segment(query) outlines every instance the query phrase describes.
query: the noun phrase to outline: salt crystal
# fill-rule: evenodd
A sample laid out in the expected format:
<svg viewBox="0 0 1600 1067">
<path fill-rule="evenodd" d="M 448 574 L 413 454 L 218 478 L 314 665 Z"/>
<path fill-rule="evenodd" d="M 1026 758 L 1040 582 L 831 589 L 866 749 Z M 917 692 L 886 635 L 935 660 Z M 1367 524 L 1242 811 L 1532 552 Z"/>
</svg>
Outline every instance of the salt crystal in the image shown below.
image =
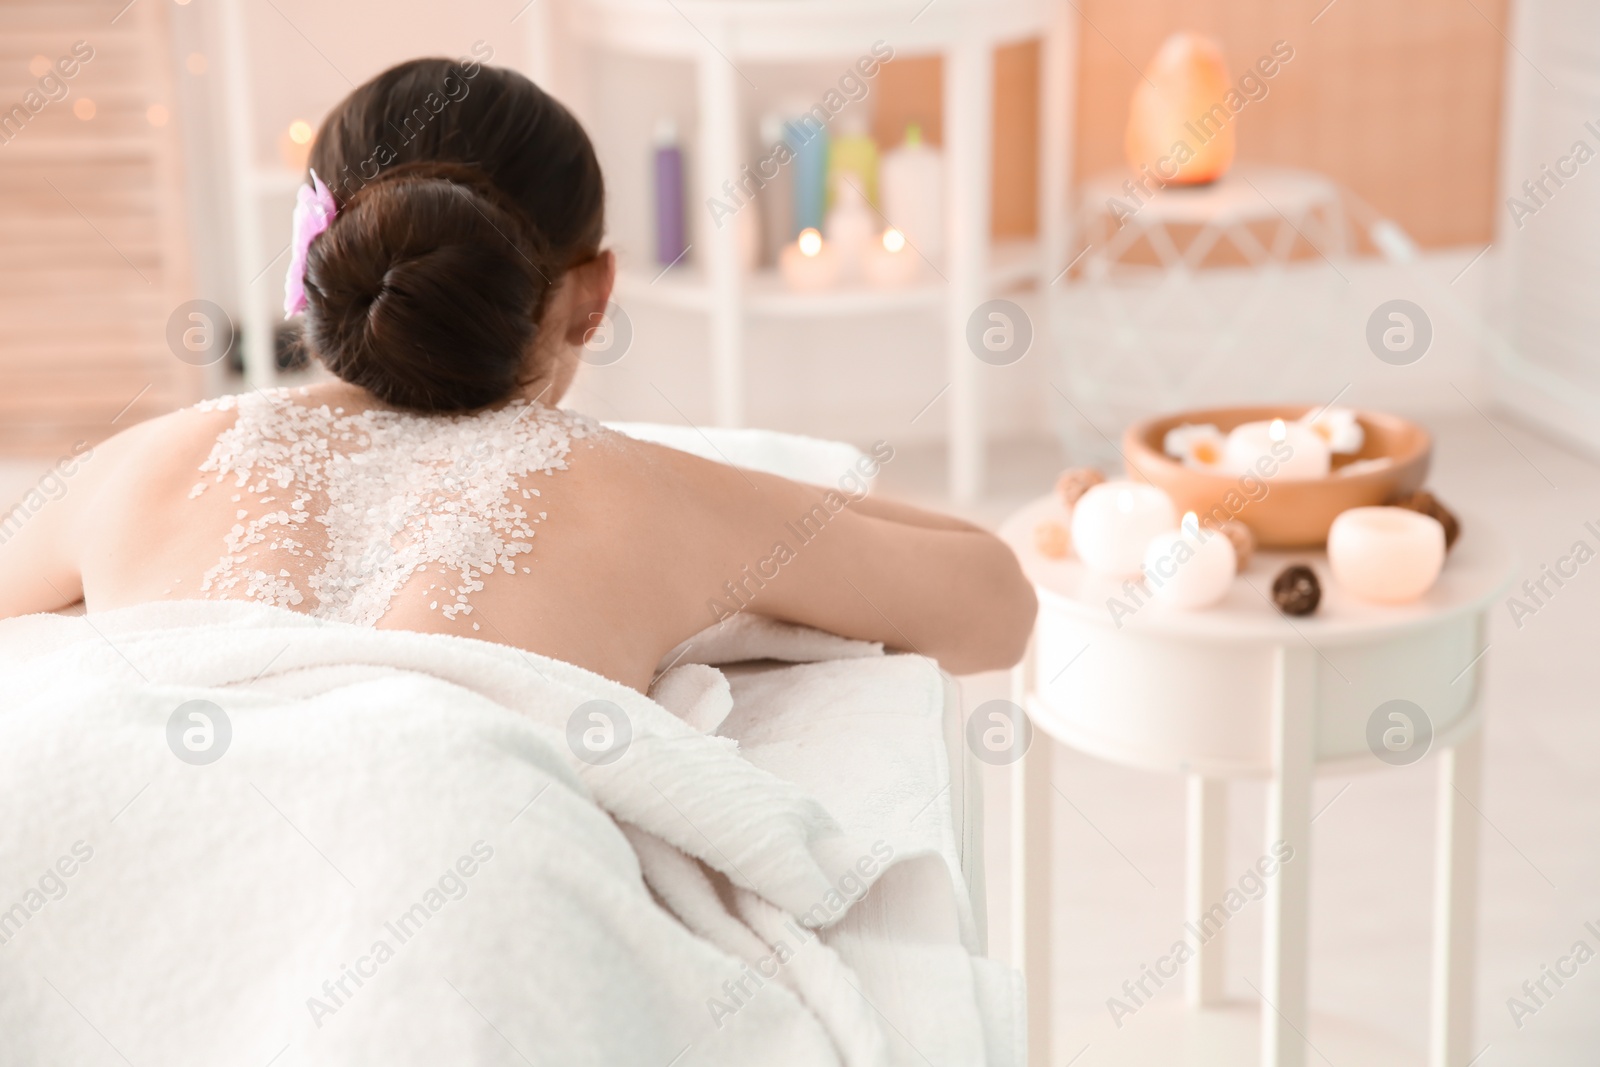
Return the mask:
<svg viewBox="0 0 1600 1067">
<path fill-rule="evenodd" d="M 283 568 L 274 576 L 259 568 L 278 550 L 319 561 L 304 580 L 315 599 L 312 616 L 365 625 L 375 625 L 410 578 L 432 566 L 461 575 L 454 588 L 437 586 L 456 599 L 443 609 L 446 617 L 471 613 L 469 594 L 483 590 L 482 574 L 496 568 L 514 574 L 513 558 L 531 552 L 532 523 L 512 498 L 540 494 L 522 483 L 529 474 L 565 470 L 572 439 L 598 435 L 601 427 L 582 416 L 520 402 L 472 415 L 422 415 L 379 409 L 347 413 L 344 408 L 309 407 L 290 398 L 310 394 L 279 389 L 208 401 L 211 410 L 236 410 L 236 424 L 221 433 L 200 471 L 221 481 L 230 474 L 261 505 L 277 501 L 269 490 L 294 488 L 292 506 L 234 526 L 224 540 L 228 552 L 203 576 L 201 590 L 225 596 L 249 575 L 244 596 L 283 607 L 301 604 L 306 597 Z M 472 484 L 449 500 L 442 485 L 451 470 L 471 470 Z M 297 536 L 267 541 L 269 526 Z M 235 517 L 244 521 L 250 512 L 242 507 Z"/>
</svg>

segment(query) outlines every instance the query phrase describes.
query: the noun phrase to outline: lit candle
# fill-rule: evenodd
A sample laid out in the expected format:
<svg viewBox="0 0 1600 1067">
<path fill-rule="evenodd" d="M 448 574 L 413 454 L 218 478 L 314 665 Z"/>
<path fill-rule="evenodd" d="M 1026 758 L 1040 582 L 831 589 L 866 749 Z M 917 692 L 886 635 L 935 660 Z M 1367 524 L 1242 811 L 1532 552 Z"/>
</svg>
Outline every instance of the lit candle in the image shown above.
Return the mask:
<svg viewBox="0 0 1600 1067">
<path fill-rule="evenodd" d="M 1227 594 L 1237 570 L 1237 557 L 1230 538 L 1217 531 L 1202 529 L 1194 512 L 1187 512 L 1179 531 L 1159 534 L 1150 540 L 1144 554 L 1144 572 L 1146 583 L 1157 600 L 1175 608 L 1192 609 L 1207 607 L 1218 602 Z"/>
<path fill-rule="evenodd" d="M 282 160 L 289 170 L 302 173 L 307 167 L 314 131 L 309 122 L 296 118 L 280 136 L 278 146 Z"/>
<path fill-rule="evenodd" d="M 907 284 L 915 280 L 919 274 L 920 258 L 916 251 L 909 247 L 903 233 L 897 229 L 889 228 L 884 231 L 879 242 L 874 242 L 866 248 L 862 266 L 867 280 L 875 286 L 889 288 Z"/>
<path fill-rule="evenodd" d="M 1356 507 L 1340 513 L 1331 524 L 1327 545 L 1328 559 L 1334 577 L 1341 587 L 1362 600 L 1392 604 L 1415 600 L 1433 586 L 1440 573 L 1447 553 L 1444 527 L 1433 517 L 1399 507 Z"/>
<path fill-rule="evenodd" d="M 1073 506 L 1071 520 L 1071 541 L 1082 561 L 1092 569 L 1117 576 L 1134 576 L 1140 574 L 1145 548 L 1154 536 L 1176 528 L 1176 514 L 1171 500 L 1165 492 L 1155 487 L 1129 481 L 1110 481 L 1091 487 Z"/>
<path fill-rule="evenodd" d="M 780 256 L 780 272 L 786 284 L 792 289 L 799 291 L 813 291 L 829 288 L 837 282 L 840 272 L 840 261 L 834 248 L 823 239 L 819 231 L 814 228 L 807 228 L 800 233 L 796 241 L 783 249 Z"/>
<path fill-rule="evenodd" d="M 1226 444 L 1226 465 L 1234 474 L 1253 474 L 1265 479 L 1315 479 L 1327 476 L 1331 468 L 1331 454 L 1327 441 L 1309 426 L 1275 419 L 1269 421 L 1245 423 L 1230 431 Z"/>
</svg>

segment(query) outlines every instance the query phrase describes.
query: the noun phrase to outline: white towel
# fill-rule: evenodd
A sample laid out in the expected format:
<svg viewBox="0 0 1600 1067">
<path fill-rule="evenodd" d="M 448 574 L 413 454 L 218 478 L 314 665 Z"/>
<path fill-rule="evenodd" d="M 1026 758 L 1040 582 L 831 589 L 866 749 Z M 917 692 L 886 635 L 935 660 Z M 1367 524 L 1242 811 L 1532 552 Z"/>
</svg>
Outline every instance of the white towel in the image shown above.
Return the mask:
<svg viewBox="0 0 1600 1067">
<path fill-rule="evenodd" d="M 163 604 L 80 619 L 37 617 L 0 623 L 0 775 L 12 821 L 0 844 L 0 1062 L 33 1065 L 96 1062 L 110 1045 L 134 1063 L 275 1062 L 293 1064 L 563 1063 L 840 1063 L 840 1042 L 799 999 L 771 986 L 717 1026 L 705 1007 L 740 963 L 660 910 L 644 887 L 635 853 L 612 818 L 637 826 L 791 914 L 812 910 L 870 845 L 845 836 L 817 802 L 689 727 L 640 694 L 568 664 L 472 640 L 314 623 L 301 615 L 246 604 Z M 168 748 L 167 723 L 179 706 L 200 699 L 224 708 L 233 737 L 216 763 L 193 767 Z M 618 708 L 633 737 L 618 761 L 597 767 L 579 759 L 566 738 L 576 708 L 597 698 Z M 75 847 L 89 853 L 70 877 L 49 875 Z"/>
<path fill-rule="evenodd" d="M 134 1063 L 417 1064 L 865 1064 L 916 1062 L 882 1020 L 894 1020 L 931 1064 L 980 1064 L 997 1025 L 980 1007 L 997 1001 L 969 955 L 947 811 L 911 818 L 908 774 L 938 776 L 938 756 L 836 767 L 833 782 L 793 744 L 798 704 L 775 700 L 767 720 L 739 696 L 775 684 L 741 676 L 730 690 L 718 671 L 679 665 L 658 680 L 656 691 L 682 714 L 572 665 L 475 640 L 330 625 L 255 604 L 168 603 L 83 618 L 36 617 L 0 623 L 0 794 L 10 815 L 0 856 L 0 1062 L 33 1065 L 96 1063 L 112 1050 Z M 198 699 L 220 706 L 232 733 L 221 759 L 196 766 L 175 755 L 168 724 L 181 706 Z M 569 739 L 580 706 L 606 700 L 632 737 L 616 762 L 592 764 Z M 850 676 L 798 686 L 807 699 L 904 698 L 888 675 Z M 930 667 L 914 657 L 875 657 L 871 670 L 919 668 L 924 693 Z M 840 734 L 811 708 L 819 751 Z M 901 1003 L 921 970 L 918 1011 Z M 894 724 L 859 715 L 886 739 Z M 864 793 L 857 773 L 887 784 Z M 846 662 L 787 669 L 827 673 Z"/>
</svg>

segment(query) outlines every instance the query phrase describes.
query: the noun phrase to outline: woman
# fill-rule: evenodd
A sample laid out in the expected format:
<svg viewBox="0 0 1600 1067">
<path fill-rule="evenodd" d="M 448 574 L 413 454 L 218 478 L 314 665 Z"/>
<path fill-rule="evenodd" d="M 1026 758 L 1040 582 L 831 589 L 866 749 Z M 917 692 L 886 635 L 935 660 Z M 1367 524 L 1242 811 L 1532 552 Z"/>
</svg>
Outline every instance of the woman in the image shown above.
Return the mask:
<svg viewBox="0 0 1600 1067">
<path fill-rule="evenodd" d="M 304 303 L 306 344 L 338 380 L 301 389 L 229 397 L 138 425 L 92 450 L 62 499 L 50 503 L 0 549 L 0 618 L 85 603 L 90 613 L 162 599 L 245 598 L 361 625 L 478 637 L 562 659 L 643 690 L 666 651 L 737 609 L 929 655 L 955 674 L 1004 667 L 1018 660 L 1034 617 L 1035 599 L 1010 552 L 990 534 L 954 519 L 719 464 L 608 432 L 556 407 L 573 379 L 584 339 L 608 304 L 615 257 L 602 248 L 604 187 L 592 145 L 572 115 L 525 78 L 508 70 L 420 59 L 391 69 L 355 91 L 322 124 L 310 165 L 332 185 L 324 200 L 305 195 L 290 283 L 292 309 Z"/>
</svg>

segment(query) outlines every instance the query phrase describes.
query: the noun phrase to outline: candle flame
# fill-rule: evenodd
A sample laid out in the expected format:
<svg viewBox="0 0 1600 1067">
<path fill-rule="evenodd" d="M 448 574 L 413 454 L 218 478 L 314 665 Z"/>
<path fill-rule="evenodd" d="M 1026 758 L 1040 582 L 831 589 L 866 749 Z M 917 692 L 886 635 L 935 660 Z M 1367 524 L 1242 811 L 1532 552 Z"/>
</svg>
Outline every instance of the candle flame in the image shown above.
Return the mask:
<svg viewBox="0 0 1600 1067">
<path fill-rule="evenodd" d="M 820 252 L 822 245 L 822 236 L 816 228 L 805 228 L 798 237 L 798 246 L 801 253 L 808 257 L 814 257 Z"/>
<path fill-rule="evenodd" d="M 298 119 L 291 122 L 288 131 L 289 138 L 296 144 L 303 145 L 311 141 L 313 134 L 312 126 L 305 120 Z"/>
<path fill-rule="evenodd" d="M 1274 441 L 1284 441 L 1287 435 L 1287 431 L 1285 421 L 1280 418 L 1273 419 L 1269 427 L 1269 437 Z"/>
<path fill-rule="evenodd" d="M 903 250 L 906 244 L 906 239 L 903 233 L 894 227 L 885 230 L 882 236 L 882 243 L 885 250 L 892 253 L 897 253 Z"/>
<path fill-rule="evenodd" d="M 1183 531 L 1191 536 L 1198 537 L 1199 533 L 1199 526 L 1197 514 L 1193 511 L 1189 511 L 1184 514 L 1181 525 Z"/>
</svg>

